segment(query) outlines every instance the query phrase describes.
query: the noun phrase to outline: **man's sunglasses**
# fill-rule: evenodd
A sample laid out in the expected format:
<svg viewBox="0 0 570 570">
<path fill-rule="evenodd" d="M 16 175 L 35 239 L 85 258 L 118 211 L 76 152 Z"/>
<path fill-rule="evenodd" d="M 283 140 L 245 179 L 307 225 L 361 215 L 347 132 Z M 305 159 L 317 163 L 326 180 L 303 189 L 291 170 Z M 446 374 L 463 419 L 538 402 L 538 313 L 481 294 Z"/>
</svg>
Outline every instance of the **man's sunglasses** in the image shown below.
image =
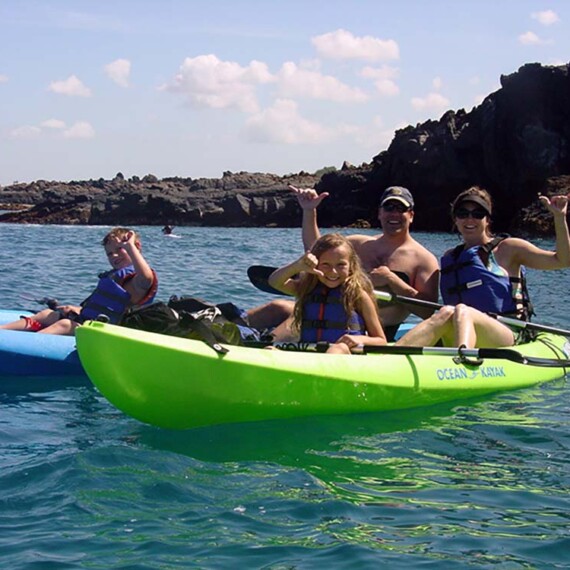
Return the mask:
<svg viewBox="0 0 570 570">
<path fill-rule="evenodd" d="M 469 217 L 480 220 L 489 214 L 483 209 L 475 209 L 471 210 L 464 208 L 459 208 L 454 212 L 454 216 L 459 219 L 465 219 Z"/>
<path fill-rule="evenodd" d="M 389 212 L 395 212 L 404 213 L 410 210 L 410 208 L 405 206 L 404 204 L 398 201 L 391 200 L 387 202 L 381 206 L 384 211 Z"/>
</svg>

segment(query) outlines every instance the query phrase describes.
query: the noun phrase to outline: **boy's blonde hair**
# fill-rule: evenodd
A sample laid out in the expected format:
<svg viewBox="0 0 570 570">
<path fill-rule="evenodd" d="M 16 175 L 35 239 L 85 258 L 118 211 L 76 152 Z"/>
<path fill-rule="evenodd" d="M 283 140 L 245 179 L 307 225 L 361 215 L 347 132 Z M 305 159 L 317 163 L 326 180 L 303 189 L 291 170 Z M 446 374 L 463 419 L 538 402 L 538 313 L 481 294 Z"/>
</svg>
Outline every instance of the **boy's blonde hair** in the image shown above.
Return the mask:
<svg viewBox="0 0 570 570">
<path fill-rule="evenodd" d="M 140 237 L 138 233 L 134 230 L 128 228 L 122 227 L 115 227 L 105 235 L 101 242 L 104 247 L 110 240 L 122 241 L 123 239 L 129 232 L 133 232 L 135 236 L 135 243 L 136 247 L 140 250 L 142 249 Z"/>
<path fill-rule="evenodd" d="M 328 250 L 343 246 L 347 248 L 349 253 L 349 275 L 344 284 L 340 286 L 343 298 L 343 305 L 347 315 L 351 315 L 353 311 L 361 309 L 363 296 L 368 295 L 374 298 L 372 283 L 362 267 L 361 262 L 352 245 L 345 236 L 337 233 L 330 233 L 322 236 L 315 242 L 311 249 L 311 253 L 319 259 L 322 254 Z M 300 331 L 303 318 L 303 307 L 305 302 L 319 282 L 318 277 L 311 273 L 304 273 L 299 284 L 298 294 L 293 313 L 293 328 Z"/>
</svg>

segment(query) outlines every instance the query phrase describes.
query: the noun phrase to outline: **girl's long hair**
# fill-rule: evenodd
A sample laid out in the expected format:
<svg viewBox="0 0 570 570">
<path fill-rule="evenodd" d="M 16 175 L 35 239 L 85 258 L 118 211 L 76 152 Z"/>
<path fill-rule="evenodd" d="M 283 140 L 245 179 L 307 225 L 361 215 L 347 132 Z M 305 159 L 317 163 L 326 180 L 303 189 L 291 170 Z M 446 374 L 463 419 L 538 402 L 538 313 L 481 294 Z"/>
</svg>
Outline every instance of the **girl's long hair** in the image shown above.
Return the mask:
<svg viewBox="0 0 570 570">
<path fill-rule="evenodd" d="M 363 269 L 359 258 L 350 242 L 343 235 L 336 233 L 330 233 L 322 236 L 315 242 L 310 251 L 320 260 L 321 255 L 328 250 L 343 246 L 347 248 L 349 255 L 349 275 L 346 281 L 340 286 L 343 299 L 343 306 L 348 317 L 355 311 L 360 312 L 362 296 L 367 295 L 374 299 L 372 283 Z M 317 276 L 311 273 L 304 273 L 299 284 L 298 294 L 293 313 L 293 329 L 300 330 L 303 318 L 303 308 L 306 301 L 310 296 L 314 289 L 320 282 Z"/>
</svg>

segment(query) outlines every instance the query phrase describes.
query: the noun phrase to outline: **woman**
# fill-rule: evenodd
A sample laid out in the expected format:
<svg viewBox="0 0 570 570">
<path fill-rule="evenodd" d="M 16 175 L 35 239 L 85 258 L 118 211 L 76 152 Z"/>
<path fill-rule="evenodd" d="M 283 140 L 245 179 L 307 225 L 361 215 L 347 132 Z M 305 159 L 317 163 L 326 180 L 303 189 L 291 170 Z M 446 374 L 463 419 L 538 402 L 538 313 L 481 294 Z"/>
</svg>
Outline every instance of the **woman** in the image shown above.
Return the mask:
<svg viewBox="0 0 570 570">
<path fill-rule="evenodd" d="M 440 289 L 445 306 L 430 318 L 418 325 L 398 341 L 397 345 L 416 346 L 433 346 L 441 339 L 445 345 L 472 348 L 511 346 L 522 340 L 515 331 L 490 316 L 486 312 L 514 316 L 521 319 L 528 319 L 532 311 L 526 290 L 524 275 L 525 266 L 533 269 L 552 270 L 570 267 L 570 240 L 566 217 L 569 196 L 562 195 L 550 197 L 540 196 L 540 200 L 553 215 L 556 238 L 556 251 L 544 250 L 523 239 L 508 237 L 495 237 L 491 231 L 492 200 L 488 192 L 476 186 L 460 193 L 452 205 L 452 219 L 463 240 L 461 245 L 445 253 L 441 260 L 441 276 Z"/>
</svg>

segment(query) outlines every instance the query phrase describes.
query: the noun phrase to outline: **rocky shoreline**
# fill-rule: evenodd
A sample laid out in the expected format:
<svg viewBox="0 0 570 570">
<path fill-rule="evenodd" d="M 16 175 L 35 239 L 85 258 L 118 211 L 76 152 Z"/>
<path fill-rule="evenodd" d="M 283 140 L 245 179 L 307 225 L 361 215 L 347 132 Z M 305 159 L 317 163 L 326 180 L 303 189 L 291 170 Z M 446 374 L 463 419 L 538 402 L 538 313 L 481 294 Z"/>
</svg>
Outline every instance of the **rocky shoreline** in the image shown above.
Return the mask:
<svg viewBox="0 0 570 570">
<path fill-rule="evenodd" d="M 501 78 L 501 88 L 472 110 L 447 111 L 438 121 L 432 120 L 397 131 L 389 148 L 359 167 L 345 164 L 338 170 L 329 168 L 313 174 L 301 172 L 284 176 L 260 173 L 226 172 L 218 179 L 198 179 L 174 177 L 159 179 L 151 174 L 127 179 L 119 172 L 113 179 L 63 182 L 37 181 L 30 184 L 17 184 L 0 188 L 0 209 L 11 210 L 0 216 L 0 222 L 21 223 L 113 225 L 177 225 L 245 227 L 297 227 L 300 222 L 299 208 L 288 186 L 311 187 L 332 194 L 318 209 L 321 226 L 377 226 L 376 213 L 379 196 L 385 187 L 396 184 L 408 187 L 414 194 L 416 201 L 415 230 L 446 231 L 450 229 L 449 205 L 457 193 L 474 184 L 480 184 L 491 192 L 495 201 L 494 230 L 549 236 L 553 231 L 552 220 L 537 201 L 538 193 L 570 192 L 570 65 L 554 66 L 527 64 L 514 73 Z"/>
</svg>

